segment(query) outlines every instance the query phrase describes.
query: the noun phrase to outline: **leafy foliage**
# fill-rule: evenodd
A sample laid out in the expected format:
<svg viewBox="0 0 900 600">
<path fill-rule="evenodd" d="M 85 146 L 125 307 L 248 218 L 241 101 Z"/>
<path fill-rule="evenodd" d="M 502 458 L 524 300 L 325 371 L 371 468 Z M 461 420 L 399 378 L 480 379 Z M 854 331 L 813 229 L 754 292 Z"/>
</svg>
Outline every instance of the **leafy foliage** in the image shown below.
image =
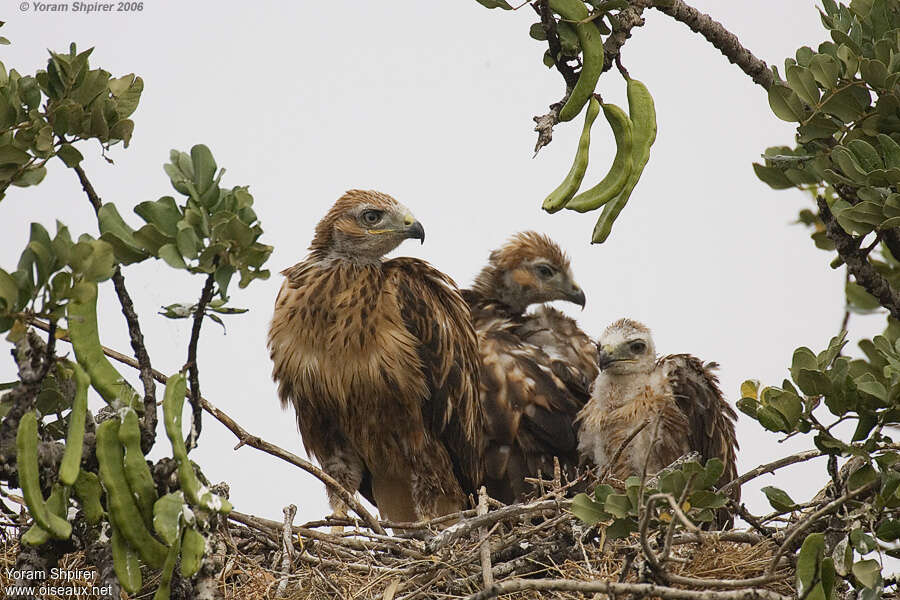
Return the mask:
<svg viewBox="0 0 900 600">
<path fill-rule="evenodd" d="M 270 275 L 263 267 L 273 248 L 258 241 L 263 232 L 246 185 L 226 189 L 219 185 L 224 174 L 205 145 L 195 145 L 189 154 L 173 150 L 164 168 L 178 194 L 140 203 L 133 211 L 146 223 L 136 230 L 124 220 L 115 203 L 104 203 L 83 185 L 98 220 L 99 238 L 84 232 L 75 240 L 65 224 L 58 222 L 53 236 L 40 224 L 32 223 L 29 240 L 14 270 L 0 269 L 0 330 L 14 346 L 22 380 L 2 387 L 12 391 L 0 400 L 1 430 L 16 434 L 18 484 L 28 491 L 26 502 L 35 522 L 21 538 L 21 543 L 40 547 L 52 537 L 63 539 L 108 523 L 115 571 L 125 591 L 136 594 L 142 586 L 141 564 L 163 571 L 156 597 L 169 597 L 168 587 L 177 558 L 184 578 L 197 574 L 216 515 L 230 511 L 229 501 L 211 492 L 188 457 L 181 424 L 181 409 L 188 386 L 183 372 L 170 376 L 163 411 L 179 481 L 154 481 L 146 457 L 155 430 L 155 401 L 149 387 L 144 402 L 103 354 L 97 323 L 97 284 L 114 277 L 121 268 L 155 257 L 174 268 L 207 276 L 207 290 L 218 292 L 218 298 L 202 297 L 200 304 L 171 304 L 159 313 L 176 319 L 192 315 L 202 306 L 205 314 L 222 325 L 219 315 L 246 313 L 246 309 L 227 307 L 229 281 L 238 273 L 240 288 Z M 49 159 L 56 156 L 85 183 L 81 151 L 74 145 L 85 140 L 99 140 L 104 151 L 120 140 L 127 147 L 135 125 L 129 118 L 137 107 L 144 82 L 133 74 L 113 79 L 106 70 L 89 67 L 90 50 L 77 54 L 74 43 L 67 54 L 52 53 L 45 70 L 26 77 L 0 64 L 0 198 L 9 185 L 37 185 L 43 179 Z M 57 322 L 66 319 L 69 339 L 79 364 L 46 356 L 36 375 L 26 375 L 21 366 L 35 362 L 37 336 L 27 328 L 40 318 L 53 333 Z M 65 477 L 38 463 L 39 445 L 62 439 L 71 453 Z M 88 385 L 109 403 L 116 416 L 99 422 L 85 412 Z M 88 451 L 95 454 L 78 473 L 86 422 L 97 431 Z M 116 289 L 125 310 L 124 282 L 119 278 Z M 79 397 L 78 418 L 73 418 L 75 397 Z M 139 327 L 126 309 L 130 327 Z M 73 521 L 83 521 L 81 528 L 70 527 Z"/>
<path fill-rule="evenodd" d="M 624 493 L 617 493 L 613 487 L 605 483 L 598 485 L 590 496 L 581 492 L 573 500 L 572 513 L 588 525 L 605 523 L 607 539 L 616 539 L 626 537 L 639 529 L 640 520 L 647 510 L 652 511 L 646 516 L 652 529 L 674 526 L 683 527 L 674 516 L 671 503 L 655 503 L 653 507 L 648 506 L 647 499 L 655 496 L 664 495 L 681 508 L 684 515 L 695 523 L 712 523 L 716 516 L 715 511 L 726 506 L 729 498 L 715 490 L 724 470 L 724 465 L 721 460 L 714 458 L 707 461 L 705 466 L 696 461 L 689 461 L 678 467 L 665 469 L 648 482 L 642 482 L 641 477 L 631 476 L 625 482 Z"/>
<path fill-rule="evenodd" d="M 763 154 L 764 162 L 752 165 L 758 177 L 774 189 L 799 188 L 825 198 L 842 229 L 862 239 L 872 233 L 879 235 L 900 226 L 900 100 L 896 86 L 900 81 L 900 3 L 896 0 L 854 0 L 847 5 L 825 0 L 820 17 L 831 39 L 823 42 L 815 49 L 805 46 L 798 49 L 794 58 L 785 59 L 783 79 L 773 66 L 777 81 L 769 90 L 769 105 L 777 118 L 797 124 L 796 145 L 770 147 Z M 805 209 L 800 213 L 799 222 L 813 229 L 812 237 L 817 247 L 831 251 L 835 246 L 826 238 L 824 222 L 815 212 Z M 853 282 L 846 290 L 848 307 L 859 312 L 869 312 L 878 307 L 878 301 Z M 895 257 L 885 250 L 881 259 L 869 258 L 877 270 L 894 286 L 900 283 L 900 269 Z"/>
</svg>

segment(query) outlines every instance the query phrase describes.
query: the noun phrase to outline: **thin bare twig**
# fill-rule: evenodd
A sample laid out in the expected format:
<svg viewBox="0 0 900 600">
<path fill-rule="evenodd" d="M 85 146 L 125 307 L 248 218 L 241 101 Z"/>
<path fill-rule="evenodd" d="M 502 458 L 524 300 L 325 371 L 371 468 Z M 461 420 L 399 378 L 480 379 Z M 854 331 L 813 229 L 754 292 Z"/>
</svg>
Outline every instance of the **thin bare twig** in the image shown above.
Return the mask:
<svg viewBox="0 0 900 600">
<path fill-rule="evenodd" d="M 194 311 L 191 335 L 188 347 L 187 366 L 189 375 L 190 389 L 190 401 L 192 408 L 192 425 L 186 441 L 186 446 L 188 451 L 196 447 L 202 427 L 202 409 L 200 401 L 199 374 L 199 368 L 197 362 L 197 350 L 201 328 L 205 314 L 207 304 L 211 301 L 214 291 L 215 280 L 214 273 L 210 273 L 207 278 L 199 300 Z"/>
<path fill-rule="evenodd" d="M 810 450 L 783 457 L 769 463 L 754 468 L 719 488 L 717 493 L 724 494 L 728 494 L 733 488 L 742 486 L 745 483 L 761 475 L 768 473 L 772 473 L 776 470 L 794 464 L 810 460 L 822 456 L 822 452 L 818 450 Z"/>
<path fill-rule="evenodd" d="M 483 583 L 486 588 L 493 584 L 490 545 L 487 526 L 480 529 L 481 546 L 480 547 L 480 556 L 482 571 Z M 478 516 L 483 516 L 488 513 L 487 494 L 485 486 L 481 486 L 478 493 L 479 499 L 477 511 Z"/>
<path fill-rule="evenodd" d="M 284 575 L 290 575 L 291 562 L 294 555 L 293 540 L 292 523 L 297 511 L 296 505 L 291 504 L 283 508 L 284 518 L 282 533 L 282 545 L 283 549 L 282 560 L 282 571 Z M 287 587 L 288 579 L 286 576 L 280 580 L 275 593 L 276 597 L 282 597 L 285 593 Z"/>
</svg>

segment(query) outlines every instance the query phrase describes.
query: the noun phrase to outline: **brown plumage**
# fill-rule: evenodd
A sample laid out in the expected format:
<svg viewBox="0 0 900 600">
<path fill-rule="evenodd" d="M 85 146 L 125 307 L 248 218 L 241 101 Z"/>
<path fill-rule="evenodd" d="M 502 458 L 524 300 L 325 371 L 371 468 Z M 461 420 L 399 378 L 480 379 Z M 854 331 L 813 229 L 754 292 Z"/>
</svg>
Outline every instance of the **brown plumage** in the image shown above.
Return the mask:
<svg viewBox="0 0 900 600">
<path fill-rule="evenodd" d="M 721 394 L 715 373 L 716 363 L 705 363 L 688 354 L 667 355 L 657 360 L 650 330 L 639 322 L 622 318 L 609 326 L 600 338 L 599 364 L 601 371 L 593 385 L 591 398 L 580 414 L 579 451 L 599 466 L 605 467 L 635 428 L 649 418 L 649 423 L 628 445 L 611 469 L 611 474 L 620 479 L 642 474 L 646 465 L 647 474 L 654 474 L 688 452 L 698 451 L 703 462 L 715 457 L 723 461 L 725 468 L 719 486 L 736 478 L 736 453 L 738 449 L 734 425 L 737 415 Z"/>
<path fill-rule="evenodd" d="M 423 261 L 412 258 L 381 259 L 407 238 L 424 239 L 424 230 L 407 209 L 387 195 L 372 191 L 351 190 L 341 197 L 317 226 L 307 259 L 283 271 L 286 279 L 277 298 L 268 343 L 282 406 L 293 405 L 306 451 L 318 460 L 324 470 L 352 491 L 360 490 L 392 521 L 412 521 L 458 511 L 482 479 L 483 412 L 478 401 L 478 368 L 477 343 L 468 308 L 452 280 Z M 344 515 L 346 508 L 335 494 L 328 494 L 335 513 Z"/>
<path fill-rule="evenodd" d="M 589 397 L 588 387 L 597 374 L 596 346 L 577 326 L 575 321 L 549 306 L 541 306 L 533 313 L 525 314 L 528 305 L 556 300 L 566 300 L 584 306 L 584 294 L 574 281 L 568 258 L 552 240 L 533 231 L 516 234 L 501 248 L 491 253 L 488 264 L 478 275 L 471 289 L 462 292 L 471 308 L 478 337 L 481 360 L 481 399 L 487 419 L 488 430 L 485 454 L 486 484 L 490 496 L 508 502 L 520 499 L 533 489 L 523 478 L 553 474 L 553 457 L 559 457 L 562 466 L 571 472 L 578 464 L 577 435 L 574 423 L 575 416 Z"/>
</svg>

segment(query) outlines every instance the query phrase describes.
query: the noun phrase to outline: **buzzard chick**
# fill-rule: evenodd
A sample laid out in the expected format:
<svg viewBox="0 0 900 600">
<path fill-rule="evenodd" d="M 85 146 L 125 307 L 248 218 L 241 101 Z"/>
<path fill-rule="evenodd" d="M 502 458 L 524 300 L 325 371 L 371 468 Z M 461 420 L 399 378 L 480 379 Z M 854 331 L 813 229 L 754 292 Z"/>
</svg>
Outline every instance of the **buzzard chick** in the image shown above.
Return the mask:
<svg viewBox="0 0 900 600">
<path fill-rule="evenodd" d="M 651 420 L 627 446 L 611 469 L 611 474 L 620 479 L 642 474 L 646 462 L 647 474 L 655 473 L 685 454 L 696 450 L 704 462 L 713 457 L 721 459 L 725 466 L 720 486 L 736 478 L 736 452 L 738 448 L 734 425 L 736 413 L 723 397 L 713 370 L 717 363 L 704 363 L 689 354 L 670 355 L 657 359 L 650 329 L 631 319 L 620 319 L 608 327 L 600 338 L 599 367 L 601 371 L 594 382 L 590 400 L 580 413 L 579 450 L 584 456 L 602 467 L 607 465 L 632 432 L 647 418 Z"/>
<path fill-rule="evenodd" d="M 523 478 L 553 475 L 553 457 L 557 457 L 571 475 L 578 463 L 577 436 L 574 419 L 589 397 L 588 387 L 597 374 L 596 346 L 569 317 L 549 306 L 541 306 L 533 314 L 524 313 L 529 305 L 564 299 L 584 307 L 585 295 L 574 280 L 568 258 L 552 240 L 535 232 L 517 233 L 501 248 L 491 253 L 488 265 L 479 273 L 471 289 L 462 292 L 471 309 L 478 337 L 481 362 L 481 400 L 488 422 L 487 445 L 485 452 L 486 485 L 491 496 L 508 503 L 522 499 L 531 488 Z"/>
<path fill-rule="evenodd" d="M 305 449 L 321 463 L 323 469 L 350 491 L 361 490 L 389 520 L 408 522 L 458 511 L 482 479 L 483 410 L 478 402 L 478 366 L 477 343 L 468 308 L 453 280 L 423 261 L 412 258 L 382 259 L 408 237 L 424 241 L 424 229 L 408 210 L 388 195 L 373 191 L 350 190 L 338 200 L 317 226 L 307 259 L 283 271 L 286 278 L 278 296 L 267 340 L 282 406 L 293 405 Z M 337 495 L 329 492 L 330 504 L 337 515 L 346 515 L 346 507 Z"/>
</svg>

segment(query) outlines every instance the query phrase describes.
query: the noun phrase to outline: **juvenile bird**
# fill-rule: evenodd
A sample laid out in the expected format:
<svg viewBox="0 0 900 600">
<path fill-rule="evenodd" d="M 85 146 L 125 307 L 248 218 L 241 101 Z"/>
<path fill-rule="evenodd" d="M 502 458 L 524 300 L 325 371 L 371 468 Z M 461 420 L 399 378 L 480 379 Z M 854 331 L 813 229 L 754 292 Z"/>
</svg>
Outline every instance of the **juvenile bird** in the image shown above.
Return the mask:
<svg viewBox="0 0 900 600">
<path fill-rule="evenodd" d="M 586 458 L 604 468 L 623 445 L 630 434 L 648 418 L 650 422 L 630 442 L 612 466 L 611 474 L 620 479 L 644 473 L 654 474 L 685 454 L 696 450 L 704 463 L 712 457 L 721 459 L 726 467 L 718 485 L 723 485 L 736 477 L 736 454 L 738 447 L 735 432 L 736 413 L 723 397 L 715 373 L 716 363 L 704 363 L 689 354 L 668 355 L 658 359 L 650 330 L 641 323 L 625 318 L 612 323 L 600 337 L 598 361 L 600 372 L 593 384 L 591 398 L 578 415 L 580 423 L 578 449 Z"/>
<path fill-rule="evenodd" d="M 488 263 L 477 276 L 472 287 L 462 293 L 471 308 L 478 337 L 481 366 L 481 400 L 487 419 L 487 437 L 485 454 L 486 486 L 491 496 L 507 503 L 522 499 L 533 487 L 525 483 L 525 477 L 553 477 L 553 457 L 558 457 L 563 468 L 571 475 L 578 463 L 575 417 L 589 397 L 588 387 L 597 374 L 596 347 L 575 321 L 550 306 L 541 306 L 533 313 L 524 312 L 529 306 L 562 299 L 584 307 L 585 295 L 574 279 L 568 257 L 549 237 L 530 231 L 516 234 L 506 244 L 491 253 Z"/>
</svg>

